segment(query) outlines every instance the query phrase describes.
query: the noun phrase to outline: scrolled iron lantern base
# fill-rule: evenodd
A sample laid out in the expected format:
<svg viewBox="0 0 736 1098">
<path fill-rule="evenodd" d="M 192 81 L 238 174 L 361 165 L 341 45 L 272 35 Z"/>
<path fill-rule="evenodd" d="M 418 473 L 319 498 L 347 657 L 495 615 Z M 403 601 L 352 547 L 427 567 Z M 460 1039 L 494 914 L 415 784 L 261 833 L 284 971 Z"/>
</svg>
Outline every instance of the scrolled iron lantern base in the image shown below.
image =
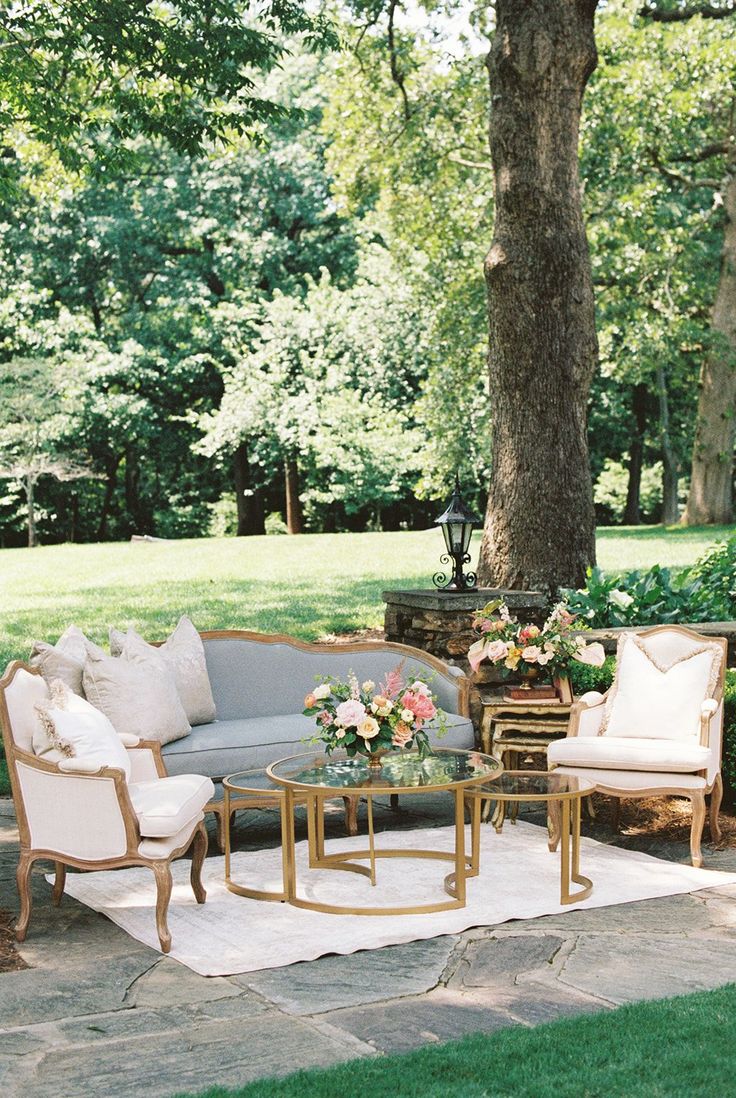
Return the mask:
<svg viewBox="0 0 736 1098">
<path fill-rule="evenodd" d="M 477 590 L 476 573 L 472 572 L 463 573 L 463 565 L 469 563 L 471 559 L 470 553 L 446 555 L 440 556 L 440 563 L 447 565 L 452 565 L 452 575 L 439 571 L 433 575 L 432 582 L 437 589 L 452 593 L 462 593 Z"/>
</svg>

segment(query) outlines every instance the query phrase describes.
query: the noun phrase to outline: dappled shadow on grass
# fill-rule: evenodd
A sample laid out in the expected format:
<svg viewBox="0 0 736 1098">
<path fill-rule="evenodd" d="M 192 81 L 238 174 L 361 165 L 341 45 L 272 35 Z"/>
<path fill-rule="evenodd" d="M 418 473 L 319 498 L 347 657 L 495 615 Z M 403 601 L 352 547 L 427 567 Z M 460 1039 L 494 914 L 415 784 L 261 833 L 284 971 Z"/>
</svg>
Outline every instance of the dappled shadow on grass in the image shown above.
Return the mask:
<svg viewBox="0 0 736 1098">
<path fill-rule="evenodd" d="M 383 621 L 382 591 L 396 584 L 383 579 L 337 581 L 316 585 L 308 580 L 228 581 L 202 579 L 194 582 L 174 580 L 148 585 L 143 576 L 140 585 L 99 585 L 59 599 L 53 596 L 35 601 L 33 608 L 0 615 L 0 663 L 3 667 L 11 659 L 26 658 L 35 639 L 55 641 L 71 622 L 83 629 L 91 639 L 104 645 L 110 625 L 122 629 L 132 626 L 149 640 L 165 639 L 182 614 L 190 616 L 199 630 L 244 628 L 269 633 L 287 633 L 309 641 L 329 632 L 337 633 L 380 626 Z"/>
<path fill-rule="evenodd" d="M 599 527 L 596 531 L 596 540 L 603 541 L 623 539 L 648 540 L 656 540 L 664 538 L 680 541 L 700 541 L 706 538 L 709 542 L 726 538 L 736 533 L 736 526 L 697 526 L 687 527 L 678 525 L 674 526 L 655 525 L 646 526 Z"/>
</svg>

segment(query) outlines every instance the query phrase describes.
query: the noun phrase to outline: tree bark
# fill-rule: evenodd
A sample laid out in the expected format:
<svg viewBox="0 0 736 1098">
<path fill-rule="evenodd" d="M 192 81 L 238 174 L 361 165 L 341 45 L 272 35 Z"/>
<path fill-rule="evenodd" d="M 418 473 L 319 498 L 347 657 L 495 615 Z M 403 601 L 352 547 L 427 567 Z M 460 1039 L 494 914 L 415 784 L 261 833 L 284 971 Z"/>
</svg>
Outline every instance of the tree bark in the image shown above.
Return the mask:
<svg viewBox="0 0 736 1098">
<path fill-rule="evenodd" d="M 25 489 L 27 501 L 27 519 L 28 547 L 32 548 L 37 546 L 37 535 L 35 511 L 35 480 L 33 474 L 27 474 L 25 478 Z"/>
<path fill-rule="evenodd" d="M 701 369 L 699 399 L 692 459 L 690 489 L 682 521 L 685 525 L 730 524 L 734 519 L 733 497 L 734 446 L 736 441 L 736 174 L 732 174 L 724 188 L 724 204 L 726 219 L 719 283 L 712 313 L 712 326 L 719 344 L 704 360 Z"/>
<path fill-rule="evenodd" d="M 243 442 L 236 450 L 234 456 L 233 470 L 237 509 L 237 536 L 249 536 L 265 534 L 265 521 L 263 501 L 261 491 L 253 488 L 248 455 L 247 442 Z"/>
<path fill-rule="evenodd" d="M 286 521 L 288 534 L 301 534 L 303 530 L 303 517 L 301 503 L 299 496 L 299 478 L 297 460 L 291 456 L 285 460 L 285 486 L 286 508 Z"/>
<path fill-rule="evenodd" d="M 662 522 L 666 525 L 673 525 L 679 521 L 679 504 L 678 481 L 679 468 L 677 458 L 671 442 L 668 394 L 666 376 L 662 363 L 658 362 L 656 372 L 660 420 L 660 434 L 663 470 L 663 497 Z"/>
<path fill-rule="evenodd" d="M 597 61 L 594 36 L 595 0 L 497 0 L 496 30 L 488 60 L 491 94 L 490 141 L 495 191 L 495 233 L 485 265 L 489 320 L 490 397 L 493 416 L 492 475 L 478 572 L 482 584 L 555 592 L 560 586 L 581 586 L 587 567 L 595 561 L 594 513 L 586 431 L 588 393 L 597 358 L 592 279 L 582 211 L 578 159 L 579 122 L 584 89 Z"/>
<path fill-rule="evenodd" d="M 640 498 L 647 407 L 648 390 L 644 383 L 640 383 L 633 387 L 632 400 L 633 427 L 628 468 L 628 477 L 627 496 L 623 519 L 624 525 L 639 525 L 641 521 Z"/>
<path fill-rule="evenodd" d="M 117 485 L 117 474 L 120 457 L 106 462 L 106 481 L 104 494 L 97 531 L 97 540 L 102 541 L 106 540 L 108 535 L 108 521 L 113 498 Z"/>
</svg>

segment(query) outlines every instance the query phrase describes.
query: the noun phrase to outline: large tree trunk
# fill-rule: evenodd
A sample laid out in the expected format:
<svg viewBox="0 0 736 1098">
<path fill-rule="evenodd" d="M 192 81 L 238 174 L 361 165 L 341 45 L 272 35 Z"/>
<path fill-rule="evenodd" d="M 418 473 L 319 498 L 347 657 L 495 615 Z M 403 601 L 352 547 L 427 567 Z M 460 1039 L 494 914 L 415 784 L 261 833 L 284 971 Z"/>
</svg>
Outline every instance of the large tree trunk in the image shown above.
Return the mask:
<svg viewBox="0 0 736 1098">
<path fill-rule="evenodd" d="M 733 522 L 733 489 L 734 445 L 736 441 L 736 173 L 729 178 L 724 190 L 724 202 L 726 221 L 719 284 L 712 314 L 712 325 L 721 345 L 705 358 L 701 370 L 699 400 L 692 460 L 690 490 L 682 521 L 685 525 L 726 524 Z"/>
<path fill-rule="evenodd" d="M 261 491 L 253 488 L 248 455 L 247 442 L 242 442 L 234 453 L 234 463 L 233 467 L 235 491 L 237 507 L 237 536 L 248 536 L 265 534 L 265 521 L 263 501 Z"/>
<path fill-rule="evenodd" d="M 679 521 L 679 495 L 678 491 L 679 467 L 676 455 L 671 441 L 667 381 L 663 364 L 659 362 L 656 369 L 656 377 L 659 403 L 660 425 L 660 434 L 663 469 L 663 495 L 662 522 L 666 525 L 673 525 Z"/>
<path fill-rule="evenodd" d="M 285 462 L 285 484 L 286 518 L 287 529 L 289 534 L 301 534 L 303 530 L 303 517 L 301 503 L 299 496 L 299 478 L 297 460 L 290 456 Z"/>
<path fill-rule="evenodd" d="M 121 459 L 117 458 L 106 461 L 106 479 L 104 495 L 99 519 L 96 537 L 98 541 L 103 541 L 107 539 L 108 535 L 108 524 L 110 511 L 114 495 L 117 485 L 117 478 L 118 466 Z"/>
<path fill-rule="evenodd" d="M 493 418 L 492 471 L 487 514 L 479 564 L 479 580 L 485 584 L 553 592 L 562 585 L 580 586 L 587 567 L 595 561 L 594 513 L 586 431 L 588 393 L 597 358 L 591 267 L 582 215 L 578 157 L 579 120 L 584 89 L 597 61 L 594 37 L 595 0 L 498 0 L 496 30 L 488 62 L 492 98 L 490 136 L 495 186 L 495 224 L 493 242 L 485 263 L 490 335 L 490 393 Z"/>
<path fill-rule="evenodd" d="M 633 387 L 632 399 L 633 429 L 628 467 L 628 477 L 627 496 L 623 519 L 624 525 L 639 525 L 641 521 L 640 499 L 644 444 L 648 395 L 647 385 L 640 383 Z"/>
</svg>

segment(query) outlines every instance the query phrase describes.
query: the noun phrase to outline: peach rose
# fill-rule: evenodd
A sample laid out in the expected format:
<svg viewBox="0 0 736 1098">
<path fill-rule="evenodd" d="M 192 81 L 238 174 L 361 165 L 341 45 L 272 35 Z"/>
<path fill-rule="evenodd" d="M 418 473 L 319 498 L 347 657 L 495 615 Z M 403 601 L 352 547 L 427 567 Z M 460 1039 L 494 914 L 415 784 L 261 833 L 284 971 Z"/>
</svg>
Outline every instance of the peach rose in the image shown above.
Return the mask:
<svg viewBox="0 0 736 1098">
<path fill-rule="evenodd" d="M 411 740 L 413 735 L 412 731 L 405 722 L 399 721 L 395 727 L 392 738 L 392 745 L 403 748 Z"/>
<path fill-rule="evenodd" d="M 314 693 L 309 693 L 304 700 L 304 708 L 306 709 L 314 707 L 316 705 L 317 699 Z"/>
</svg>

